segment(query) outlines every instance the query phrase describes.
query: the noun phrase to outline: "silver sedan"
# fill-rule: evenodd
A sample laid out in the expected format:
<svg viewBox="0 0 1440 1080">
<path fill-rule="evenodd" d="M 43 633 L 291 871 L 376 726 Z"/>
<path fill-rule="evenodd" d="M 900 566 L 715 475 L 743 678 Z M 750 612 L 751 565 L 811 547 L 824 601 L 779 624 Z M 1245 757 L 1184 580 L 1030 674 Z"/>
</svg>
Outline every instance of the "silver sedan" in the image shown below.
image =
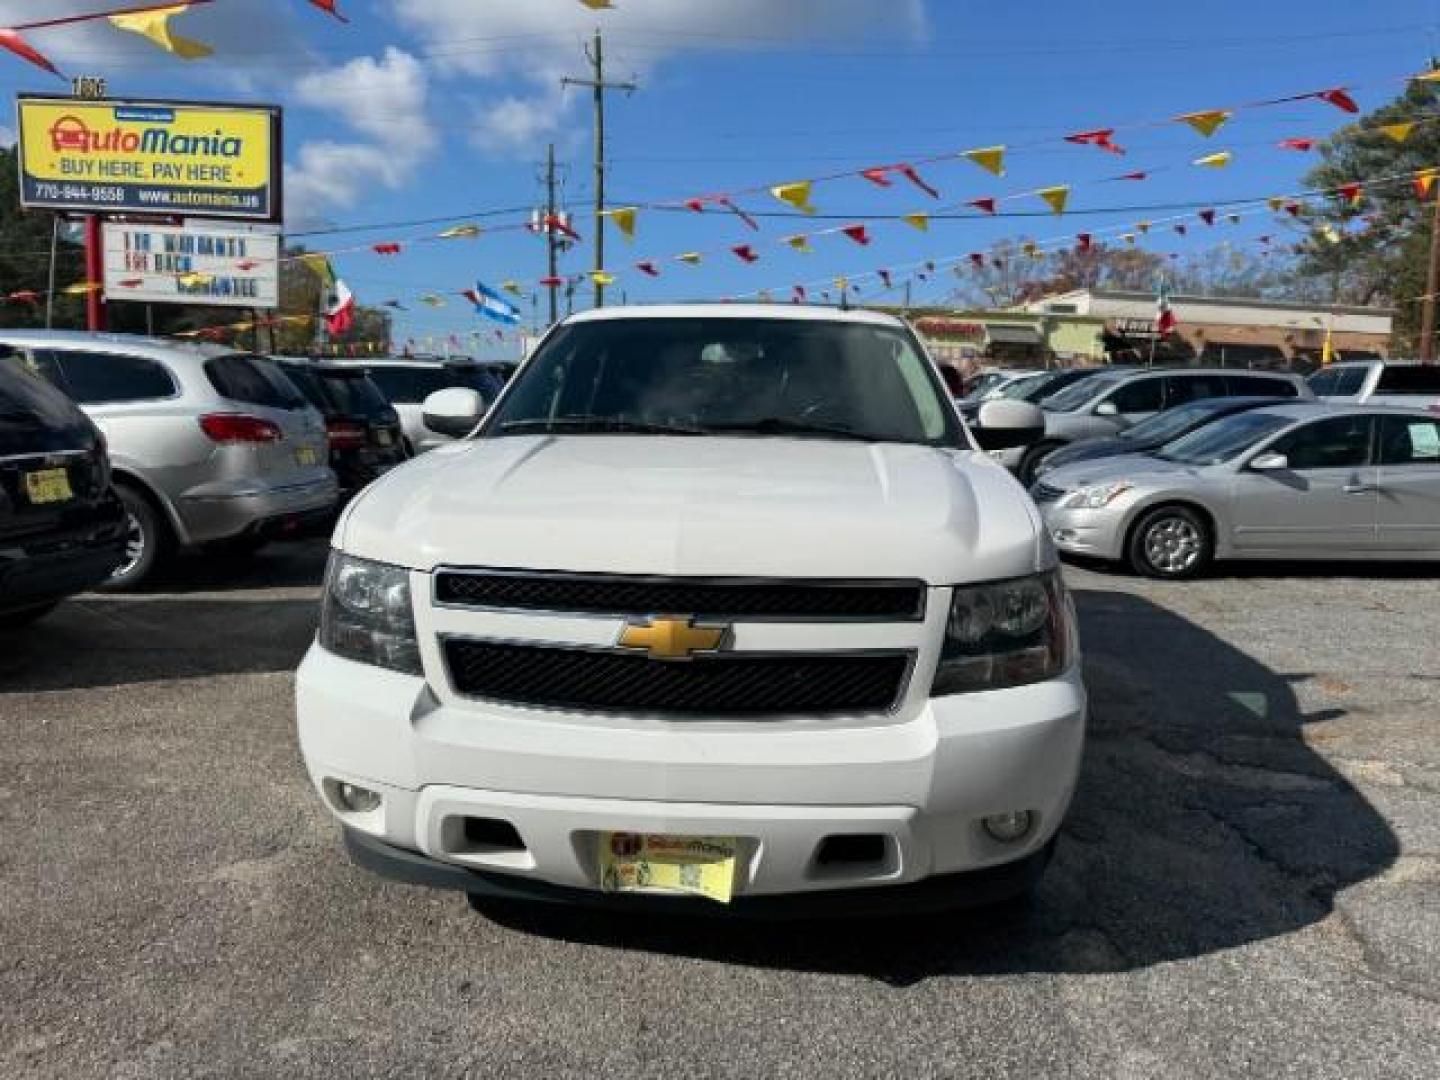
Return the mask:
<svg viewBox="0 0 1440 1080">
<path fill-rule="evenodd" d="M 1160 578 L 1191 578 L 1216 559 L 1287 559 L 1440 560 L 1440 414 L 1407 409 L 1298 403 L 1258 409 L 1216 421 L 1150 454 L 1108 458 L 1054 469 L 1030 490 L 1061 552 L 1129 563 L 1137 572 Z"/>
</svg>

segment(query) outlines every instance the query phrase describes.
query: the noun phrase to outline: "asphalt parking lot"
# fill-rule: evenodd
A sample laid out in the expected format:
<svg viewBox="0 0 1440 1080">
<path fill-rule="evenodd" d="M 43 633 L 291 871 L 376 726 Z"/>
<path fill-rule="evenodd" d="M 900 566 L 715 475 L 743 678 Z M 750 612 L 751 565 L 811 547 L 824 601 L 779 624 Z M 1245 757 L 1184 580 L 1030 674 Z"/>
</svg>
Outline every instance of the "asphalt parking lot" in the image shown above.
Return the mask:
<svg viewBox="0 0 1440 1080">
<path fill-rule="evenodd" d="M 1073 567 L 1093 703 L 1092 735 L 1077 803 L 1039 897 L 1028 907 L 890 923 L 752 925 L 625 918 L 566 911 L 473 913 L 459 896 L 386 884 L 351 867 L 302 773 L 291 718 L 291 671 L 310 640 L 323 544 L 279 547 L 242 567 L 185 566 L 164 592 L 73 602 L 0 650 L 0 1077 L 329 1076 L 787 1075 L 1437 1077 L 1440 1068 L 1440 583 L 1432 569 L 1261 568 L 1191 584 L 1159 584 Z"/>
</svg>

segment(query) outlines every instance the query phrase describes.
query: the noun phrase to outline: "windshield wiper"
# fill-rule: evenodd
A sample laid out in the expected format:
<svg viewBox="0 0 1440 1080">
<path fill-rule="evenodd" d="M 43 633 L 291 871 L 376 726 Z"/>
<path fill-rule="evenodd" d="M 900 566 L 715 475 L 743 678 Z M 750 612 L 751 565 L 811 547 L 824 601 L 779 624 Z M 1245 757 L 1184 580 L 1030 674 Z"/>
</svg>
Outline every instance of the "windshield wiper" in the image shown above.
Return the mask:
<svg viewBox="0 0 1440 1080">
<path fill-rule="evenodd" d="M 717 433 L 751 433 L 763 435 L 787 435 L 810 436 L 871 442 L 886 441 L 879 437 L 842 426 L 821 424 L 778 417 L 772 417 L 749 421 L 708 425 L 708 430 Z"/>
<path fill-rule="evenodd" d="M 691 427 L 628 420 L 623 418 L 594 415 L 578 415 L 549 418 L 534 418 L 501 422 L 498 430 L 503 433 L 602 433 L 680 435 L 694 436 L 706 434 L 703 430 Z"/>
</svg>

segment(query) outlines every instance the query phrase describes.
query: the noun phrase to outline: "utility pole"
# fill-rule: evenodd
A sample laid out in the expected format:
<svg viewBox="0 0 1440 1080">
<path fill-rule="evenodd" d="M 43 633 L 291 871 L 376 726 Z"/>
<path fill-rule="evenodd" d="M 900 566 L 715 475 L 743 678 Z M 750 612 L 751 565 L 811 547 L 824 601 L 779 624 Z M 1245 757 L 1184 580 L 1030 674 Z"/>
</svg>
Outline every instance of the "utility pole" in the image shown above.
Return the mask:
<svg viewBox="0 0 1440 1080">
<path fill-rule="evenodd" d="M 598 308 L 604 305 L 604 287 L 598 278 L 598 274 L 604 271 L 605 148 L 604 117 L 604 95 L 606 90 L 623 90 L 629 93 L 637 89 L 633 82 L 606 82 L 604 78 L 603 47 L 601 32 L 597 26 L 594 33 L 593 44 L 585 50 L 592 67 L 591 79 L 562 78 L 562 86 L 586 86 L 592 88 L 594 107 L 594 162 L 595 166 L 594 267 L 597 276 L 594 286 L 594 305 Z"/>
<path fill-rule="evenodd" d="M 1427 364 L 1435 362 L 1436 332 L 1436 294 L 1440 287 L 1440 190 L 1435 191 L 1426 292 L 1422 306 L 1422 320 L 1419 345 L 1419 361 Z"/>
<path fill-rule="evenodd" d="M 554 227 L 557 213 L 556 200 L 556 179 L 555 148 L 552 142 L 547 149 L 546 174 L 546 206 L 544 224 L 547 250 L 548 302 L 549 324 L 554 325 L 558 320 L 558 288 L 555 282 L 558 272 L 558 242 L 557 231 Z"/>
</svg>

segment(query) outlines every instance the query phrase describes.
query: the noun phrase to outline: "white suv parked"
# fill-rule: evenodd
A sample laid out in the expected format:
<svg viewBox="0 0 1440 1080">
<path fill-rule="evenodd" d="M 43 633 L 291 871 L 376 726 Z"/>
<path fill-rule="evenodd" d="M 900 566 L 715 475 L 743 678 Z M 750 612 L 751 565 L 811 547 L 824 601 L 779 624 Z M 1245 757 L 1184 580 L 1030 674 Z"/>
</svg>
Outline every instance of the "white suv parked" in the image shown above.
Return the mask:
<svg viewBox="0 0 1440 1080">
<path fill-rule="evenodd" d="M 1072 606 L 1039 513 L 1012 476 L 973 445 L 921 344 L 902 322 L 881 314 L 801 307 L 683 305 L 594 311 L 568 319 L 548 336 L 473 434 L 404 465 L 364 490 L 336 526 L 318 636 L 297 674 L 298 729 L 307 770 L 357 862 L 385 875 L 485 896 L 689 907 L 733 899 L 736 910 L 879 908 L 994 901 L 1031 886 L 1045 865 L 1077 779 L 1086 713 Z M 992 446 L 1034 439 L 1042 418 L 1028 403 L 994 402 L 984 422 Z M 479 421 L 475 392 L 449 388 L 426 401 L 427 422 L 459 435 Z"/>
</svg>

